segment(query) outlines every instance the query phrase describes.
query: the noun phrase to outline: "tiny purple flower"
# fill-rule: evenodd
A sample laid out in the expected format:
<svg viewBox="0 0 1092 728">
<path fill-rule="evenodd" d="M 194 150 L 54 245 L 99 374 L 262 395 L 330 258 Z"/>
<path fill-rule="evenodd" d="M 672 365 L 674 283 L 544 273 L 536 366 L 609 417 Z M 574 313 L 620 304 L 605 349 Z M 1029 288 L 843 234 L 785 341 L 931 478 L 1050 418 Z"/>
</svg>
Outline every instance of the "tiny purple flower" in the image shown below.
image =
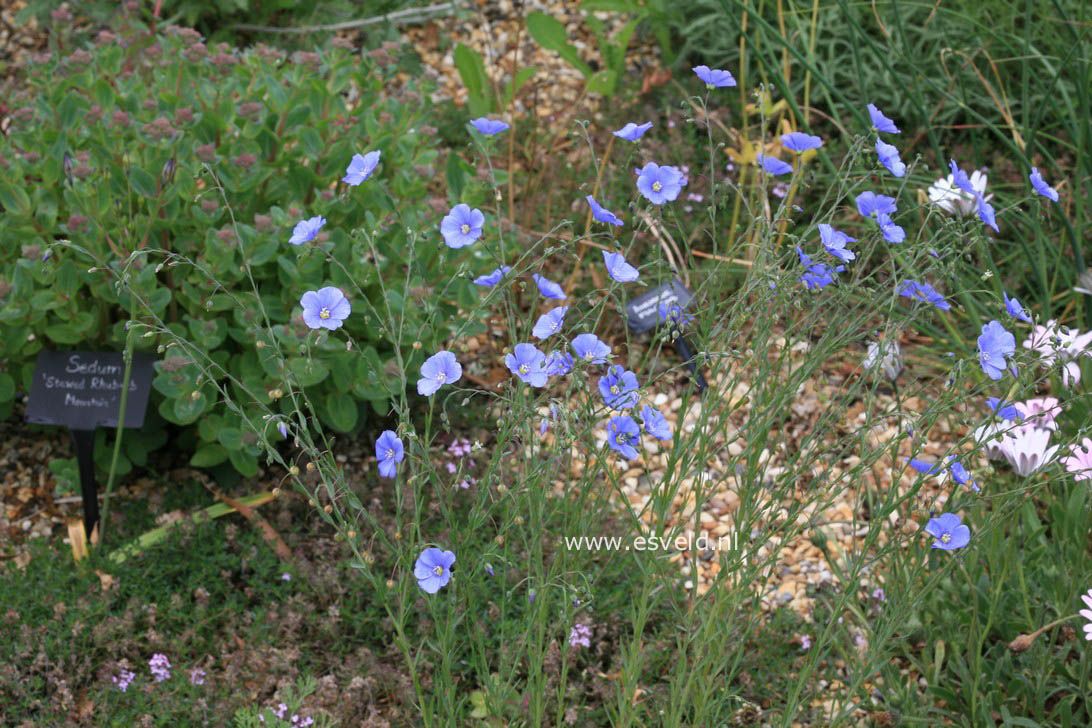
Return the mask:
<svg viewBox="0 0 1092 728">
<path fill-rule="evenodd" d="M 880 162 L 886 168 L 896 177 L 900 178 L 905 175 L 906 165 L 900 159 L 898 150 L 894 145 L 888 144 L 877 138 L 875 145 L 876 152 Z"/>
<path fill-rule="evenodd" d="M 951 309 L 951 305 L 945 301 L 943 297 L 928 283 L 920 283 L 911 279 L 907 279 L 900 290 L 898 295 L 931 304 L 942 310 L 946 311 Z"/>
<path fill-rule="evenodd" d="M 795 131 L 782 135 L 780 138 L 782 145 L 786 148 L 798 153 L 821 147 L 823 143 L 822 139 L 817 136 L 807 134 L 802 132 Z"/>
<path fill-rule="evenodd" d="M 672 439 L 672 434 L 671 429 L 664 416 L 660 411 L 646 404 L 642 407 L 641 414 L 642 423 L 646 432 L 660 440 L 668 440 Z"/>
<path fill-rule="evenodd" d="M 535 282 L 541 295 L 548 299 L 563 300 L 566 298 L 564 291 L 560 285 L 547 279 L 539 274 L 533 274 L 532 278 Z"/>
<path fill-rule="evenodd" d="M 703 65 L 699 65 L 692 69 L 705 84 L 708 89 L 736 86 L 736 81 L 730 72 L 719 69 L 711 69 L 707 66 Z"/>
<path fill-rule="evenodd" d="M 639 428 L 635 421 L 629 416 L 617 416 L 610 419 L 607 426 L 607 441 L 610 448 L 618 452 L 624 457 L 629 460 L 635 459 L 638 455 L 635 447 L 639 442 Z"/>
<path fill-rule="evenodd" d="M 621 253 L 613 252 L 608 252 L 604 250 L 602 252 L 608 275 L 614 280 L 618 282 L 631 282 L 639 279 L 639 271 L 634 267 L 625 261 L 624 257 Z"/>
<path fill-rule="evenodd" d="M 1013 335 L 1002 327 L 998 321 L 993 320 L 983 326 L 981 334 L 978 338 L 979 361 L 986 375 L 996 381 L 1001 379 L 1008 366 L 1004 358 L 1015 353 L 1015 340 Z"/>
<path fill-rule="evenodd" d="M 473 119 L 470 123 L 477 131 L 487 136 L 491 136 L 505 131 L 510 128 L 508 124 L 497 120 L 491 120 L 484 117 Z"/>
<path fill-rule="evenodd" d="M 384 430 L 375 443 L 375 450 L 381 477 L 394 478 L 397 472 L 397 466 L 404 458 L 404 447 L 402 442 L 392 430 Z"/>
<path fill-rule="evenodd" d="M 587 195 L 585 198 L 592 210 L 594 219 L 601 222 L 616 226 L 624 225 L 624 222 L 612 212 L 603 207 L 594 199 L 592 195 Z"/>
<path fill-rule="evenodd" d="M 792 166 L 781 160 L 774 157 L 758 154 L 760 155 L 756 155 L 756 160 L 767 174 L 774 176 L 778 176 L 784 174 L 792 172 Z"/>
<path fill-rule="evenodd" d="M 190 681 L 192 685 L 199 686 L 204 685 L 207 674 L 202 668 L 193 668 L 190 673 Z"/>
<path fill-rule="evenodd" d="M 601 341 L 594 334 L 587 333 L 579 335 L 572 340 L 571 346 L 578 359 L 582 360 L 586 363 L 603 364 L 607 363 L 611 353 L 610 347 Z"/>
<path fill-rule="evenodd" d="M 492 287 L 499 283 L 504 276 L 511 270 L 511 266 L 501 266 L 488 275 L 480 276 L 472 281 L 474 284 L 485 287 Z"/>
<path fill-rule="evenodd" d="M 369 178 L 380 161 L 381 151 L 375 150 L 364 155 L 354 154 L 346 170 L 346 175 L 341 180 L 351 186 L 357 186 Z"/>
<path fill-rule="evenodd" d="M 945 550 L 953 550 L 965 547 L 970 541 L 970 531 L 968 526 L 963 525 L 959 516 L 951 513 L 944 513 L 938 517 L 929 520 L 924 530 L 935 539 L 932 545 L 933 548 L 939 548 Z"/>
<path fill-rule="evenodd" d="M 471 209 L 465 202 L 458 204 L 442 219 L 440 229 L 445 242 L 449 247 L 457 249 L 469 245 L 481 237 L 484 223 L 484 215 L 479 209 Z"/>
<path fill-rule="evenodd" d="M 161 653 L 155 653 L 149 661 L 148 665 L 157 683 L 162 682 L 170 678 L 170 671 L 171 665 L 167 656 Z"/>
<path fill-rule="evenodd" d="M 631 122 L 626 124 L 623 128 L 612 132 L 616 136 L 628 141 L 635 142 L 649 129 L 654 125 L 651 121 L 640 125 Z"/>
<path fill-rule="evenodd" d="M 1030 318 L 1018 299 L 1008 297 L 1006 292 L 1003 291 L 1003 299 L 1007 313 L 1014 318 L 1028 323 L 1032 323 L 1032 319 Z"/>
<path fill-rule="evenodd" d="M 506 355 L 505 363 L 509 370 L 525 383 L 537 388 L 545 386 L 548 380 L 546 369 L 545 354 L 530 343 L 520 343 L 515 345 L 513 353 Z"/>
<path fill-rule="evenodd" d="M 590 647 L 590 642 L 591 632 L 589 627 L 580 623 L 576 623 L 571 629 L 569 641 L 570 646 L 575 647 L 582 646 L 586 648 Z"/>
<path fill-rule="evenodd" d="M 841 232 L 835 229 L 831 225 L 820 223 L 818 228 L 822 244 L 829 254 L 844 262 L 848 262 L 855 259 L 856 255 L 853 251 L 846 249 L 846 243 L 851 242 L 856 242 L 856 240 Z"/>
<path fill-rule="evenodd" d="M 878 195 L 870 191 L 866 191 L 857 196 L 856 200 L 858 211 L 862 217 L 874 217 L 881 214 L 890 215 L 897 211 L 895 198 L 883 195 Z"/>
<path fill-rule="evenodd" d="M 547 376 L 555 376 L 568 374 L 572 367 L 573 361 L 572 355 L 558 350 L 554 350 L 547 356 L 545 366 Z"/>
<path fill-rule="evenodd" d="M 996 232 L 999 232 L 994 207 L 982 196 L 977 194 L 977 209 L 978 215 L 981 221 Z"/>
<path fill-rule="evenodd" d="M 683 186 L 687 185 L 687 179 L 679 170 L 672 166 L 665 165 L 661 166 L 653 162 L 649 162 L 642 168 L 634 170 L 638 176 L 637 185 L 639 192 L 647 199 L 654 204 L 661 205 L 666 202 L 676 200 Z"/>
<path fill-rule="evenodd" d="M 532 331 L 532 335 L 541 340 L 544 340 L 561 329 L 568 306 L 561 306 L 553 309 L 540 317 L 537 322 Z"/>
<path fill-rule="evenodd" d="M 897 134 L 901 132 L 896 126 L 892 120 L 887 117 L 873 104 L 868 104 L 867 108 L 869 112 L 873 128 L 880 132 L 894 133 Z"/>
<path fill-rule="evenodd" d="M 111 678 L 114 685 L 116 685 L 121 692 L 125 693 L 127 689 L 136 676 L 134 672 L 122 669 L 118 675 Z"/>
<path fill-rule="evenodd" d="M 1042 176 L 1036 168 L 1032 166 L 1032 170 L 1029 176 L 1030 181 L 1033 187 L 1038 194 L 1054 202 L 1058 202 L 1059 198 L 1058 192 L 1052 187 L 1045 182 Z"/>
<path fill-rule="evenodd" d="M 615 365 L 608 368 L 607 374 L 598 380 L 598 388 L 606 404 L 612 409 L 620 410 L 636 406 L 638 399 L 638 389 L 639 385 L 635 373 L 625 370 L 621 365 Z"/>
</svg>

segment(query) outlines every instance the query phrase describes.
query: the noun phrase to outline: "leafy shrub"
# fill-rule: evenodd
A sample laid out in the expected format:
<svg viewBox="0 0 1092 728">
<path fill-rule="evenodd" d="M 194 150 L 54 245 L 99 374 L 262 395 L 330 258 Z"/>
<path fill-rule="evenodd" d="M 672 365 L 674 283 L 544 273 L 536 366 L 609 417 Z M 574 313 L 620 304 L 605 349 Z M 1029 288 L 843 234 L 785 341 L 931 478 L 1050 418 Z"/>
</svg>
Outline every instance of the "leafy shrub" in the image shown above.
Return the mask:
<svg viewBox="0 0 1092 728">
<path fill-rule="evenodd" d="M 36 353 L 46 347 L 122 348 L 129 316 L 160 318 L 172 331 L 189 338 L 251 390 L 276 401 L 286 376 L 307 390 L 323 421 L 335 431 L 349 432 L 363 425 L 362 403 L 373 402 L 380 412 L 392 391 L 383 372 L 392 347 L 367 316 L 354 316 L 345 327 L 364 356 L 350 357 L 343 344 L 306 345 L 298 298 L 306 290 L 353 281 L 364 295 L 379 300 L 381 276 L 406 279 L 415 291 L 436 278 L 437 254 L 413 243 L 428 213 L 427 190 L 436 154 L 420 89 L 412 82 L 393 92 L 387 87 L 399 65 L 387 54 L 359 57 L 342 47 L 290 56 L 262 45 L 241 54 L 224 45 L 207 48 L 193 30 L 174 28 L 154 36 L 135 24 L 118 36 L 104 31 L 93 46 L 35 66 L 11 106 L 11 128 L 0 141 L 0 371 L 0 416 L 10 413 L 17 383 L 28 389 Z M 185 354 L 170 352 L 158 363 L 147 431 L 126 438 L 126 454 L 139 463 L 163 436 L 164 421 L 194 427 L 180 440 L 195 448 L 194 464 L 212 466 L 229 460 L 240 473 L 255 474 L 259 448 L 239 425 L 247 413 L 210 414 L 214 389 Z M 336 181 L 354 153 L 381 148 L 380 174 L 390 195 L 368 186 L 350 188 Z M 431 305 L 411 305 L 394 293 L 385 300 L 409 338 L 430 347 L 436 332 L 424 322 Z M 260 357 L 259 324 L 293 352 L 285 374 Z M 286 245 L 295 223 L 318 214 L 330 221 L 313 242 L 298 246 Z M 367 236 L 350 238 L 345 220 L 364 226 Z M 155 337 L 139 339 L 137 349 L 156 349 Z M 104 268 L 126 277 L 123 287 Z"/>
</svg>

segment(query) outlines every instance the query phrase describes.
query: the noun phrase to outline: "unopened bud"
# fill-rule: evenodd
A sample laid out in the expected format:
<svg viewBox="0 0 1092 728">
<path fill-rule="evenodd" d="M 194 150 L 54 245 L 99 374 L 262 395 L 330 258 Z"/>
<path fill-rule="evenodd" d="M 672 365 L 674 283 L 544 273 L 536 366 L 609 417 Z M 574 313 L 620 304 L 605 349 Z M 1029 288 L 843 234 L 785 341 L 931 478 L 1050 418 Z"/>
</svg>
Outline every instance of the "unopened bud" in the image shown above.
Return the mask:
<svg viewBox="0 0 1092 728">
<path fill-rule="evenodd" d="M 289 468 L 289 474 L 292 476 L 298 476 L 299 472 L 300 472 L 298 467 L 294 465 Z"/>
<path fill-rule="evenodd" d="M 306 468 L 307 472 L 313 472 L 316 470 L 316 466 L 313 462 L 309 462 L 306 464 Z"/>
<path fill-rule="evenodd" d="M 1022 634 L 1010 642 L 1008 646 L 1011 651 L 1017 653 L 1025 651 L 1031 647 L 1036 636 L 1026 634 Z"/>
<path fill-rule="evenodd" d="M 199 399 L 201 395 L 200 391 L 196 390 L 191 393 L 191 399 L 195 401 Z"/>
<path fill-rule="evenodd" d="M 323 509 L 326 514 L 331 514 L 333 510 L 331 505 L 327 504 Z"/>
<path fill-rule="evenodd" d="M 272 490 L 272 496 L 275 498 L 281 497 L 280 496 L 282 492 L 279 487 L 274 487 Z"/>
<path fill-rule="evenodd" d="M 264 349 L 265 345 L 264 341 L 260 340 L 257 340 L 255 344 L 255 348 L 260 349 Z"/>
</svg>

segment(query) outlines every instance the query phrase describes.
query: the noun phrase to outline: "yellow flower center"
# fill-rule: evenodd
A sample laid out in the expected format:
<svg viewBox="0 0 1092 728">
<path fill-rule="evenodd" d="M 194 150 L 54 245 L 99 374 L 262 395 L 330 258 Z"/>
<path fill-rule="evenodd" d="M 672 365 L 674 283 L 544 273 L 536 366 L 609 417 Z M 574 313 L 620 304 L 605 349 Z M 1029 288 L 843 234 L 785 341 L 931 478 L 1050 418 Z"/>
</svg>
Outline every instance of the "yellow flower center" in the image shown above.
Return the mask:
<svg viewBox="0 0 1092 728">
<path fill-rule="evenodd" d="M 706 85 L 707 89 L 711 90 L 715 89 L 715 88 L 714 84 L 710 83 L 707 83 Z"/>
<path fill-rule="evenodd" d="M 945 533 L 941 535 L 940 540 L 941 542 L 946 544 L 950 542 L 951 538 L 951 536 L 949 533 Z"/>
<path fill-rule="evenodd" d="M 526 364 L 521 364 L 518 368 L 519 373 L 522 374 L 526 375 L 528 373 L 529 369 L 528 365 Z"/>
<path fill-rule="evenodd" d="M 662 184 L 658 181 L 652 184 L 652 187 L 653 191 L 659 192 L 662 188 Z"/>
<path fill-rule="evenodd" d="M 470 232 L 470 228 L 469 224 L 463 223 L 465 224 L 462 224 L 460 229 L 463 234 L 467 234 Z"/>
<path fill-rule="evenodd" d="M 443 567 L 439 565 L 437 565 L 432 569 L 433 573 L 437 576 L 442 576 L 444 571 Z"/>
<path fill-rule="evenodd" d="M 621 445 L 625 445 L 627 441 L 627 437 L 625 433 L 619 432 L 616 437 L 617 444 Z"/>
<path fill-rule="evenodd" d="M 319 313 L 319 318 L 324 319 L 329 319 L 331 316 L 330 310 L 324 306 Z"/>
<path fill-rule="evenodd" d="M 584 358 L 587 361 L 591 361 L 594 357 L 593 352 L 589 351 L 585 353 Z"/>
<path fill-rule="evenodd" d="M 610 390 L 612 394 L 618 394 L 619 392 L 619 388 L 617 384 L 610 386 Z"/>
<path fill-rule="evenodd" d="M 443 372 L 439 372 L 436 376 L 437 381 L 438 381 L 442 383 L 446 381 L 446 374 Z"/>
</svg>

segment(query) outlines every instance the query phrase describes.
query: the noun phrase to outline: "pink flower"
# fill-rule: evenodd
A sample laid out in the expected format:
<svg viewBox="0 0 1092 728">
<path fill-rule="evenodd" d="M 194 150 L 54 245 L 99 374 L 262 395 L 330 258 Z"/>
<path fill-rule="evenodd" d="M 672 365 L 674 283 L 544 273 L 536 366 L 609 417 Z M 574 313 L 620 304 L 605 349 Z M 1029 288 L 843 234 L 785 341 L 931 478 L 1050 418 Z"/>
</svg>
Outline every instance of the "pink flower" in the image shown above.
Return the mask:
<svg viewBox="0 0 1092 728">
<path fill-rule="evenodd" d="M 206 672 L 200 668 L 194 668 L 190 673 L 190 682 L 194 685 L 199 686 L 204 684 L 206 676 Z"/>
<path fill-rule="evenodd" d="M 1054 431 L 1058 429 L 1055 419 L 1062 411 L 1057 399 L 1052 397 L 1031 399 L 1014 405 L 1025 418 L 1024 425 L 1037 427 Z"/>
<path fill-rule="evenodd" d="M 167 656 L 161 653 L 155 653 L 149 661 L 149 668 L 158 683 L 163 681 L 169 679 L 171 675 L 170 671 L 171 665 Z"/>
<path fill-rule="evenodd" d="M 1047 463 L 1052 459 L 1059 446 L 1048 447 L 1051 434 L 1050 430 L 1032 427 L 1017 427 L 1008 432 L 1001 440 L 1001 449 L 1005 457 L 1014 470 L 1023 477 L 1027 477 Z"/>
<path fill-rule="evenodd" d="M 805 634 L 800 637 L 801 649 L 803 651 L 809 650 L 812 645 L 811 637 L 809 634 Z"/>
<path fill-rule="evenodd" d="M 1076 330 L 1059 327 L 1055 320 L 1049 320 L 1046 325 L 1037 325 L 1028 339 L 1023 342 L 1024 348 L 1035 350 L 1040 354 L 1040 361 L 1043 366 L 1051 366 L 1059 359 L 1063 364 L 1062 378 L 1065 386 L 1079 383 L 1081 374 L 1077 360 L 1080 355 L 1091 355 L 1087 350 L 1092 341 L 1092 331 L 1081 334 Z"/>
<path fill-rule="evenodd" d="M 1092 480 L 1092 438 L 1086 438 L 1082 439 L 1083 451 L 1080 445 L 1074 444 L 1069 445 L 1071 456 L 1062 458 L 1060 462 L 1065 466 L 1067 471 L 1074 473 L 1074 481 L 1087 480 Z"/>
<path fill-rule="evenodd" d="M 1083 625 L 1086 640 L 1092 641 L 1092 589 L 1090 589 L 1087 594 L 1082 594 L 1081 599 L 1089 609 L 1082 609 L 1078 613 L 1091 623 Z"/>
<path fill-rule="evenodd" d="M 590 647 L 590 640 L 591 632 L 589 626 L 577 623 L 572 628 L 570 633 L 569 642 L 570 646 L 575 647 L 581 646 Z"/>
</svg>

